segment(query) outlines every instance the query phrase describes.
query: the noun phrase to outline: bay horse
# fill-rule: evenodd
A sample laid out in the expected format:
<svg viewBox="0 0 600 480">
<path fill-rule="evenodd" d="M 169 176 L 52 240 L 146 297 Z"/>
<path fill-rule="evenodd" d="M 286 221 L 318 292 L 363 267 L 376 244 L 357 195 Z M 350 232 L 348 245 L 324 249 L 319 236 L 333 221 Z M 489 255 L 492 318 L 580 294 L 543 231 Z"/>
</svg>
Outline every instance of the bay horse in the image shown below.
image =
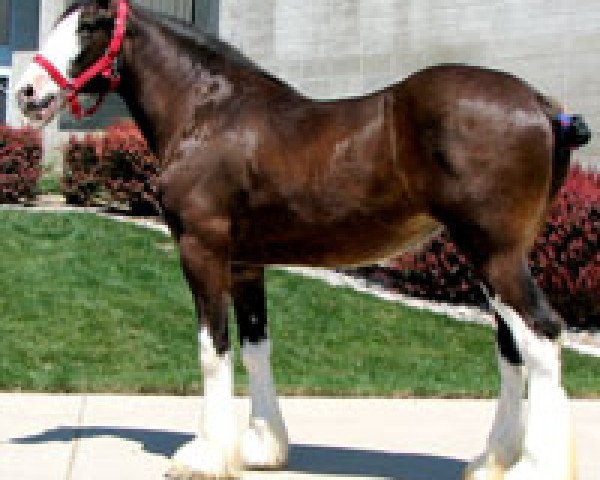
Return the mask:
<svg viewBox="0 0 600 480">
<path fill-rule="evenodd" d="M 573 480 L 575 475 L 568 402 L 560 381 L 560 337 L 563 323 L 535 284 L 527 265 L 527 254 L 568 168 L 571 149 L 587 144 L 591 135 L 581 117 L 566 115 L 559 106 L 516 77 L 498 71 L 462 65 L 443 65 L 430 67 L 384 89 L 362 97 L 328 101 L 314 101 L 263 70 L 233 47 L 178 21 L 128 4 L 126 0 L 89 0 L 74 5 L 64 13 L 19 84 L 16 94 L 21 110 L 34 123 L 45 124 L 67 105 L 78 118 L 86 113 L 76 98 L 79 92 L 101 94 L 116 88 L 164 168 L 160 180 L 160 201 L 164 217 L 179 248 L 182 269 L 192 292 L 198 314 L 200 363 L 204 382 L 203 414 L 197 437 L 176 453 L 168 478 L 237 478 L 243 468 L 278 469 L 287 463 L 288 437 L 276 397 L 271 370 L 264 279 L 264 265 L 340 266 L 365 264 L 386 259 L 418 245 L 444 226 L 475 267 L 498 318 L 498 346 L 501 387 L 496 415 L 484 454 L 466 468 L 465 479 Z M 228 330 L 228 301 L 233 300 L 251 398 L 251 416 L 248 430 L 238 436 L 233 405 L 232 355 Z M 528 388 L 530 400 L 526 419 L 523 398 Z"/>
</svg>

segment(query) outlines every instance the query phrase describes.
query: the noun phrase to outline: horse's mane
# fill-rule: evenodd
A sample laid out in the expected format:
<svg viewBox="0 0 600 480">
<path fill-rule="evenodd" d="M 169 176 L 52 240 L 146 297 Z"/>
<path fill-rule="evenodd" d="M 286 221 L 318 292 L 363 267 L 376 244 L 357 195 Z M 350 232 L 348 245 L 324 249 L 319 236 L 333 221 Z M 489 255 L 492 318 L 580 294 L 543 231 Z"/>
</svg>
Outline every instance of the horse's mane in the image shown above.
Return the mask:
<svg viewBox="0 0 600 480">
<path fill-rule="evenodd" d="M 136 9 L 142 12 L 156 22 L 167 31 L 172 33 L 187 46 L 202 49 L 210 54 L 214 54 L 224 58 L 232 64 L 248 69 L 277 84 L 291 89 L 297 92 L 295 88 L 285 81 L 269 72 L 262 67 L 243 53 L 236 47 L 214 35 L 203 30 L 197 25 L 173 16 L 155 11 L 142 6 L 136 5 Z"/>
<path fill-rule="evenodd" d="M 269 72 L 232 45 L 214 35 L 204 31 L 197 25 L 173 16 L 153 10 L 143 6 L 135 5 L 135 9 L 141 12 L 154 21 L 167 31 L 172 33 L 187 46 L 203 49 L 208 52 L 223 57 L 233 64 L 248 69 L 277 84 L 291 89 L 301 95 L 297 90 L 287 82 Z M 77 10 L 93 2 L 95 0 L 81 0 L 72 3 L 59 17 L 56 25 Z"/>
</svg>

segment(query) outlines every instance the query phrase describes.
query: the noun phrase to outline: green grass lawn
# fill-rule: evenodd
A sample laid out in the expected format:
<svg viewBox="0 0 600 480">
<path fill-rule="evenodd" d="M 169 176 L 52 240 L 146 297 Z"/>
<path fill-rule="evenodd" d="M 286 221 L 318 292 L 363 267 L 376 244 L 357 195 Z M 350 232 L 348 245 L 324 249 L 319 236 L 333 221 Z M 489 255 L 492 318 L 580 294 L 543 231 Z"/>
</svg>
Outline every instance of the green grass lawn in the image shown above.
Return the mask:
<svg viewBox="0 0 600 480">
<path fill-rule="evenodd" d="M 170 241 L 160 234 L 84 214 L 44 214 L 0 212 L 1 289 L 0 300 L 0 391 L 169 393 L 182 394 L 198 393 L 200 384 L 196 348 L 196 325 L 190 296 L 179 269 L 177 255 Z M 414 396 L 466 396 L 487 397 L 496 395 L 498 384 L 492 329 L 479 326 L 461 324 L 444 317 L 416 311 L 347 290 L 329 287 L 320 282 L 304 279 L 279 271 L 268 272 L 268 297 L 274 352 L 274 372 L 282 394 Z M 600 398 L 600 360 L 566 352 L 565 357 L 565 382 L 572 395 Z M 246 379 L 237 364 L 237 384 L 243 392 Z"/>
</svg>

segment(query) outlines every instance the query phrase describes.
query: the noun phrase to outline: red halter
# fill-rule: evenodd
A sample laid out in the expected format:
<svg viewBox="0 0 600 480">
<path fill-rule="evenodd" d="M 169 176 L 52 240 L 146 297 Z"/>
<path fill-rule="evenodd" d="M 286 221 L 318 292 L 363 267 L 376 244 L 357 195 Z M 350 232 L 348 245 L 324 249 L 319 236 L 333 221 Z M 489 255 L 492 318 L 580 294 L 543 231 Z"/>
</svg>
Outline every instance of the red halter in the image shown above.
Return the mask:
<svg viewBox="0 0 600 480">
<path fill-rule="evenodd" d="M 45 69 L 50 76 L 62 90 L 68 91 L 67 98 L 71 106 L 71 114 L 78 120 L 95 113 L 101 105 L 107 94 L 115 90 L 119 84 L 120 78 L 115 69 L 115 60 L 122 46 L 126 30 L 126 20 L 128 12 L 128 5 L 127 0 L 119 0 L 113 35 L 105 53 L 97 62 L 87 69 L 78 77 L 70 81 L 47 59 L 38 53 L 32 60 Z M 99 95 L 96 103 L 88 109 L 84 110 L 78 98 L 80 91 L 93 79 L 99 75 L 110 81 L 109 89 Z"/>
</svg>

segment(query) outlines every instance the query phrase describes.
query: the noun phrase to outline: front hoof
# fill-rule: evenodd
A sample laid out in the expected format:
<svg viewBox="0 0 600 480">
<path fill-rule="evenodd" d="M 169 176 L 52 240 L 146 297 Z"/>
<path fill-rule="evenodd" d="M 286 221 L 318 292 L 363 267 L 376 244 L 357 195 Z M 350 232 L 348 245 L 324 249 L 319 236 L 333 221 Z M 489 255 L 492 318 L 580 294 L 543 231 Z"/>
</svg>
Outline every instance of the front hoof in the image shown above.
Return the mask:
<svg viewBox="0 0 600 480">
<path fill-rule="evenodd" d="M 253 470 L 273 470 L 282 469 L 287 464 L 288 456 L 288 440 L 285 427 L 273 428 L 264 420 L 253 420 L 250 426 L 242 436 L 241 449 L 242 460 L 245 468 Z"/>
<path fill-rule="evenodd" d="M 173 459 L 173 465 L 165 475 L 166 480 L 207 480 L 238 479 L 241 475 L 241 463 L 238 448 L 234 445 L 227 446 L 205 439 L 198 438 L 180 448 L 176 453 Z"/>
<path fill-rule="evenodd" d="M 503 469 L 494 456 L 490 455 L 481 457 L 468 465 L 463 472 L 463 480 L 503 480 Z"/>
</svg>

